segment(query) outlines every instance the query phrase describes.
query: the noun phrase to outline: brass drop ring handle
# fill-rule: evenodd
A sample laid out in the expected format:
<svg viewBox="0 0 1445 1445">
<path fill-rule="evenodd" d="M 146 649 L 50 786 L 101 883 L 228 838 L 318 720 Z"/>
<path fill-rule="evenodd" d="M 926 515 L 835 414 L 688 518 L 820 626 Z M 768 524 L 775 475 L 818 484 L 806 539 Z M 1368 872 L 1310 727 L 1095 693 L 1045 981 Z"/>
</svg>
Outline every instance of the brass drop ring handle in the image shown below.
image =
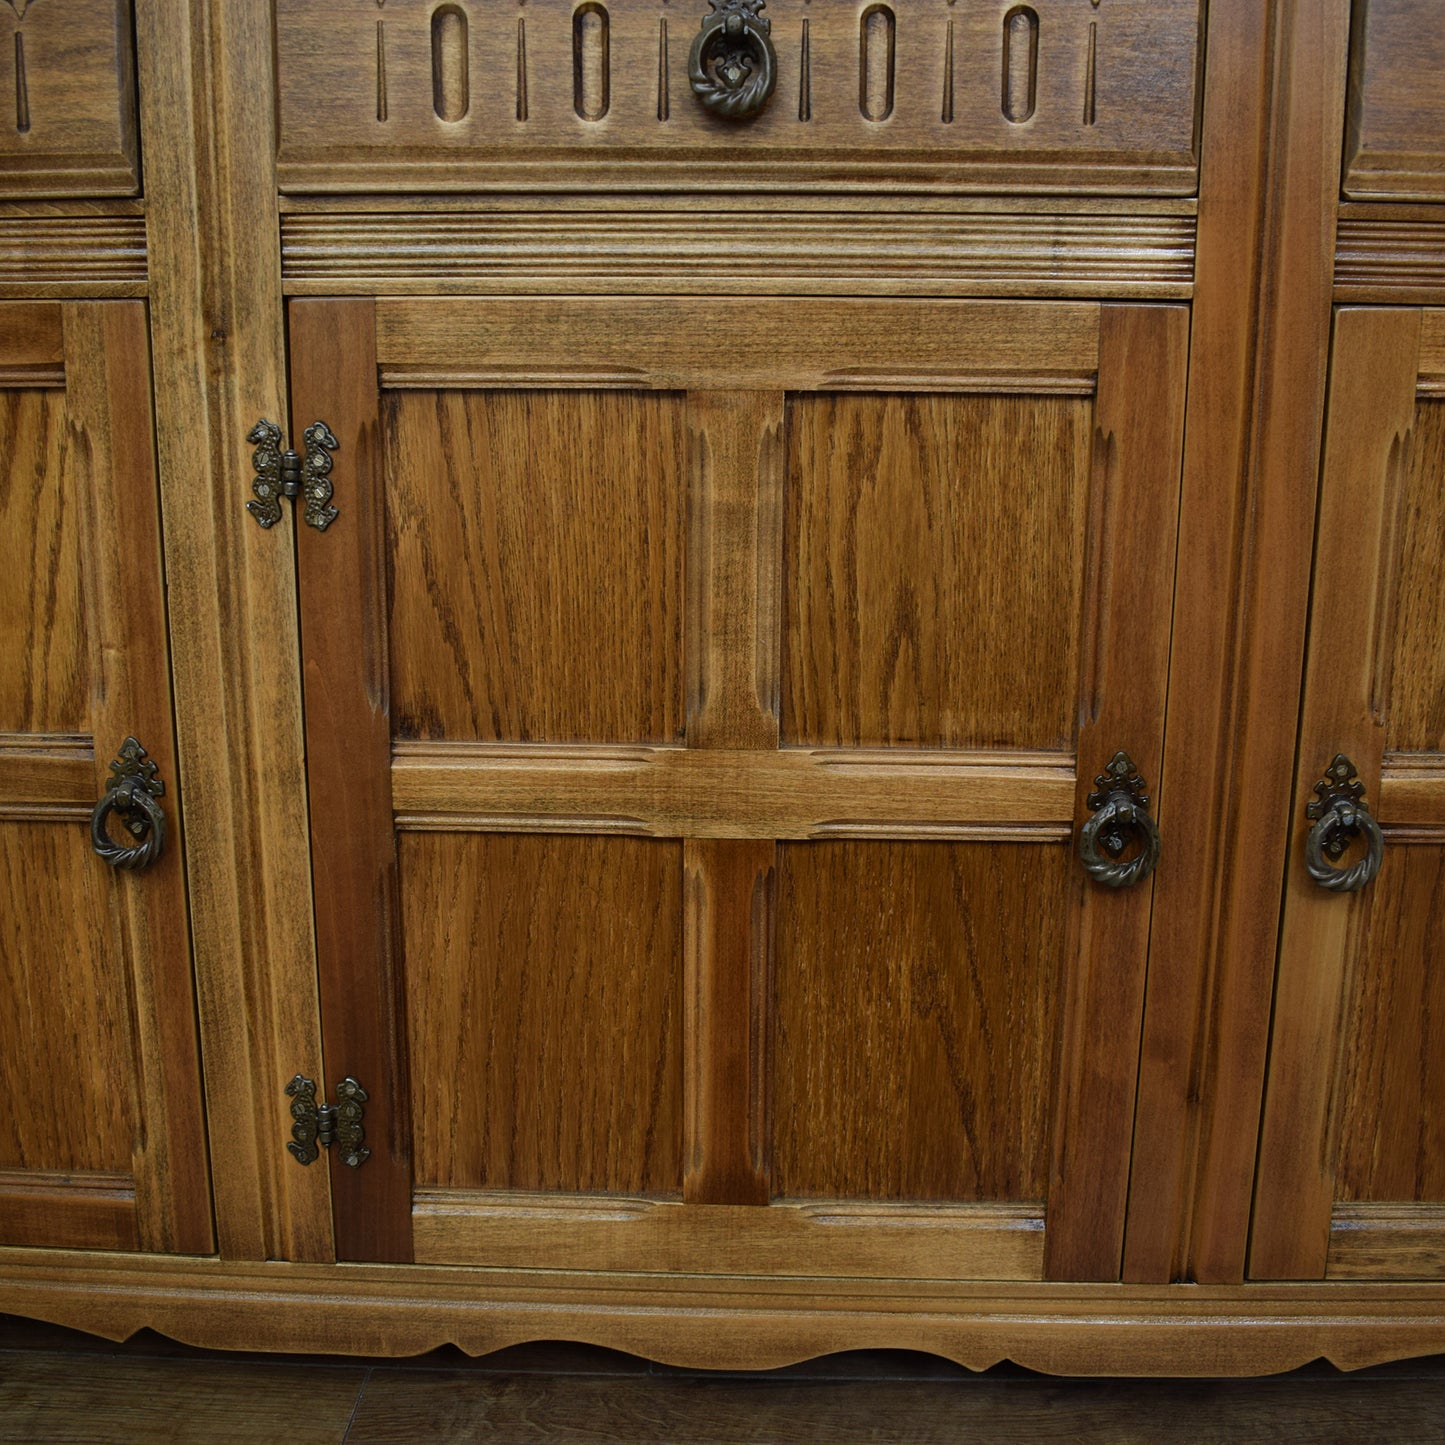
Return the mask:
<svg viewBox="0 0 1445 1445">
<path fill-rule="evenodd" d="M 1318 798 L 1307 807 L 1306 814 L 1313 824 L 1306 839 L 1305 858 L 1307 871 L 1315 884 L 1334 892 L 1356 892 L 1376 878 L 1383 860 L 1384 840 L 1381 828 L 1363 800 L 1365 785 L 1355 777 L 1355 767 L 1344 754 L 1337 754 L 1323 779 L 1314 785 Z M 1366 840 L 1366 855 L 1345 869 L 1334 866 L 1353 840 L 1363 834 Z"/>
<path fill-rule="evenodd" d="M 1081 861 L 1089 876 L 1104 886 L 1115 888 L 1131 887 L 1151 875 L 1159 861 L 1162 843 L 1157 823 L 1148 811 L 1147 786 L 1126 752 L 1120 751 L 1113 756 L 1105 773 L 1095 779 L 1096 787 L 1086 800 L 1092 813 L 1081 829 L 1079 844 Z M 1119 862 L 1131 839 L 1138 842 L 1139 851 L 1130 860 Z"/>
<path fill-rule="evenodd" d="M 748 119 L 761 112 L 774 91 L 777 75 L 776 55 L 770 37 L 770 21 L 758 13 L 766 7 L 766 0 L 710 0 L 713 12 L 705 18 L 691 48 L 687 70 L 693 91 L 705 108 L 726 119 Z"/>
<path fill-rule="evenodd" d="M 156 775 L 156 765 L 133 736 L 125 740 L 116 760 L 111 763 L 112 782 L 91 813 L 91 843 L 98 856 L 113 867 L 128 870 L 144 868 L 152 864 L 162 855 L 165 839 L 165 816 L 158 799 L 164 792 L 164 783 Z M 117 844 L 111 837 L 108 825 L 114 814 L 137 841 L 130 845 Z"/>
</svg>

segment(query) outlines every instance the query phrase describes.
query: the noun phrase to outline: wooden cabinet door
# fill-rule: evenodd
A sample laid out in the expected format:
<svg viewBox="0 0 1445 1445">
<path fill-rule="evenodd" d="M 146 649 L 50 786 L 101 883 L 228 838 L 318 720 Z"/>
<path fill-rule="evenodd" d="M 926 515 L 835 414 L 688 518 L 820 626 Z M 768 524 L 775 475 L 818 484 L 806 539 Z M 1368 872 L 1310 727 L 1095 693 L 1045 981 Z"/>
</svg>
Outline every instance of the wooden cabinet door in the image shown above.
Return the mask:
<svg viewBox="0 0 1445 1445">
<path fill-rule="evenodd" d="M 0 890 L 0 1091 L 6 1122 L 0 1130 L 0 1244 L 210 1252 L 212 1234 L 185 896 L 153 445 L 145 307 L 138 301 L 0 305 Z M 113 869 L 92 850 L 91 809 L 111 781 L 110 762 L 131 735 L 145 747 L 164 787 L 165 841 L 160 858 L 142 871 Z"/>
<path fill-rule="evenodd" d="M 1445 1277 L 1445 834 L 1445 311 L 1345 308 L 1336 314 L 1305 691 L 1295 789 L 1296 832 L 1289 859 L 1250 1263 L 1255 1278 Z M 1357 892 L 1333 891 L 1314 882 L 1307 869 L 1308 804 L 1337 754 L 1346 757 L 1384 834 L 1379 876 Z M 1363 833 L 1337 864 L 1350 869 L 1367 856 Z"/>
<path fill-rule="evenodd" d="M 564 1268 L 936 1278 L 1119 1277 L 1152 885 L 1113 890 L 1085 880 L 1073 841 L 1096 777 L 1120 748 L 1157 783 L 1163 734 L 1189 313 L 1179 306 L 752 298 L 724 291 L 706 298 L 294 300 L 289 309 L 294 426 L 324 420 L 337 440 L 332 525 L 298 528 L 309 774 L 327 1086 L 351 1074 L 368 1090 L 366 1163 L 332 1168 L 339 1257 Z"/>
</svg>

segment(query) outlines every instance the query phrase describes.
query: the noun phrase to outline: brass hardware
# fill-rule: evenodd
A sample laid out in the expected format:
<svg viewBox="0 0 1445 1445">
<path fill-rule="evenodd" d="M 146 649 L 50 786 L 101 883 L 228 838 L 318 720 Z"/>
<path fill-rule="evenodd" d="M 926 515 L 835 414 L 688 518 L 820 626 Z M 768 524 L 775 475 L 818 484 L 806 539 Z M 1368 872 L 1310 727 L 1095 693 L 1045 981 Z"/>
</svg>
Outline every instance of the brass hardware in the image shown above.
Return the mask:
<svg viewBox="0 0 1445 1445">
<path fill-rule="evenodd" d="M 712 13 L 705 18 L 690 50 L 688 70 L 693 92 L 706 109 L 726 119 L 748 119 L 761 112 L 774 91 L 777 75 L 776 55 L 770 37 L 771 22 L 758 13 L 766 7 L 766 0 L 710 0 Z"/>
<path fill-rule="evenodd" d="M 164 783 L 157 775 L 157 765 L 135 737 L 127 737 L 110 766 L 112 781 L 91 812 L 91 841 L 96 854 L 115 868 L 131 870 L 147 867 L 161 856 L 165 839 L 165 815 L 157 799 L 164 795 Z M 113 813 L 138 842 L 131 845 L 116 844 L 109 834 L 108 823 Z"/>
<path fill-rule="evenodd" d="M 1147 878 L 1156 868 L 1162 848 L 1157 824 L 1148 811 L 1150 801 L 1146 784 L 1127 753 L 1121 750 L 1112 757 L 1105 772 L 1095 778 L 1096 789 L 1088 795 L 1087 806 L 1093 811 L 1080 832 L 1080 855 L 1087 873 L 1098 882 L 1113 889 L 1132 886 Z M 1130 861 L 1118 862 L 1132 838 L 1138 839 L 1139 851 Z"/>
<path fill-rule="evenodd" d="M 319 1157 L 318 1146 L 328 1148 L 334 1143 L 338 1144 L 341 1163 L 352 1168 L 359 1168 L 370 1155 L 370 1149 L 364 1145 L 363 1106 L 368 1100 L 367 1092 L 353 1077 L 347 1076 L 337 1086 L 338 1104 L 317 1103 L 315 1082 L 298 1073 L 286 1087 L 285 1093 L 292 1099 L 290 1109 L 294 1122 L 292 1128 L 293 1141 L 286 1147 L 302 1165 L 309 1165 Z"/>
<path fill-rule="evenodd" d="M 304 459 L 293 450 L 281 451 L 282 432 L 274 423 L 261 418 L 246 436 L 254 446 L 252 462 L 256 475 L 252 483 L 257 500 L 247 502 L 247 508 L 261 527 L 269 529 L 282 517 L 281 499 L 304 495 L 304 522 L 323 532 L 339 513 L 330 503 L 334 488 L 329 476 L 333 466 L 332 454 L 340 445 L 325 422 L 317 420 L 303 434 L 306 450 Z"/>
<path fill-rule="evenodd" d="M 1384 841 L 1382 831 L 1364 801 L 1365 786 L 1355 775 L 1355 766 L 1345 754 L 1336 754 L 1324 777 L 1313 786 L 1318 798 L 1306 807 L 1306 816 L 1313 824 L 1307 837 L 1305 851 L 1307 872 L 1316 884 L 1333 892 L 1359 891 L 1375 878 L 1383 861 Z M 1362 832 L 1366 839 L 1367 855 L 1345 869 L 1333 866 Z"/>
</svg>

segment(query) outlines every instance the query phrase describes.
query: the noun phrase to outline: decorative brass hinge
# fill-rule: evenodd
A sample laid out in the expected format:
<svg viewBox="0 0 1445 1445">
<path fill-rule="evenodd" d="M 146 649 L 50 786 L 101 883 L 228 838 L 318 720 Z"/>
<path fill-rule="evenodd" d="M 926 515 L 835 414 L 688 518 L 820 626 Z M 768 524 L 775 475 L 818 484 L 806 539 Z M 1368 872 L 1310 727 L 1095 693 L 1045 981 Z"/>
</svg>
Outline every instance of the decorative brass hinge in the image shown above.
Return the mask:
<svg viewBox="0 0 1445 1445">
<path fill-rule="evenodd" d="M 370 1149 L 364 1145 L 363 1106 L 368 1100 L 367 1092 L 353 1077 L 347 1076 L 337 1086 L 338 1104 L 317 1103 L 315 1082 L 298 1073 L 286 1087 L 285 1093 L 292 1099 L 290 1109 L 294 1122 L 292 1128 L 293 1141 L 286 1147 L 302 1165 L 309 1165 L 319 1157 L 318 1146 L 328 1148 L 334 1143 L 338 1144 L 341 1162 L 350 1168 L 359 1168 L 370 1155 Z"/>
<path fill-rule="evenodd" d="M 261 527 L 269 529 L 282 517 L 281 498 L 304 496 L 304 522 L 323 532 L 339 514 L 330 503 L 334 488 L 329 476 L 333 465 L 332 454 L 340 445 L 325 422 L 317 420 L 304 430 L 305 458 L 290 449 L 281 451 L 282 432 L 274 423 L 261 418 L 249 432 L 246 439 L 254 445 L 252 464 L 254 469 L 253 490 L 258 498 L 245 505 Z"/>
</svg>

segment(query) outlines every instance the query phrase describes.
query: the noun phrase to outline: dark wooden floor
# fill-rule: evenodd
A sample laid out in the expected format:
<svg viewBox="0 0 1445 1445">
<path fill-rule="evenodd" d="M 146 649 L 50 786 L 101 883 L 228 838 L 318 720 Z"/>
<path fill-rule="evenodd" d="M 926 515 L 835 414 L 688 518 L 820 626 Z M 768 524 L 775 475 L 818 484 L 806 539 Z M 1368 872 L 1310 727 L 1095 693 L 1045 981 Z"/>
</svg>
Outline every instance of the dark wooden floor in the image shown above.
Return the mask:
<svg viewBox="0 0 1445 1445">
<path fill-rule="evenodd" d="M 1445 1356 L 1345 1375 L 1321 1363 L 1284 1376 L 1244 1382 L 1059 1380 L 1004 1365 L 979 1376 L 930 1357 L 888 1351 L 840 1355 L 764 1375 L 709 1374 L 663 1368 L 608 1351 L 557 1344 L 516 1348 L 474 1361 L 452 1349 L 405 1361 L 224 1354 L 192 1350 L 146 1333 L 121 1346 L 81 1334 L 0 1316 L 0 1441 L 47 1442 L 281 1442 L 286 1445 L 338 1442 L 528 1441 L 843 1442 L 1169 1442 L 1440 1442 L 1445 1439 Z"/>
</svg>

